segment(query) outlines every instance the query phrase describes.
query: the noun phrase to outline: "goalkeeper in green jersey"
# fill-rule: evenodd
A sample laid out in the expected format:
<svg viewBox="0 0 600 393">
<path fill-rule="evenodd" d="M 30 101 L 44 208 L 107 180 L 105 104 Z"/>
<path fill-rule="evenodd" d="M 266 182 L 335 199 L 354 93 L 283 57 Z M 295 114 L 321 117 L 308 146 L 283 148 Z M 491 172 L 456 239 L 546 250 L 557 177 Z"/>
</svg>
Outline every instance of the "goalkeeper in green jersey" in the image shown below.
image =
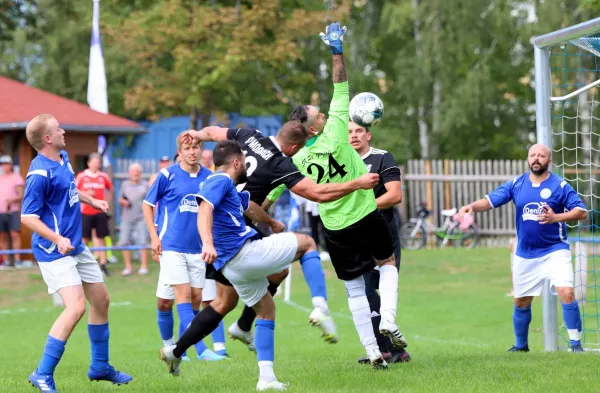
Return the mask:
<svg viewBox="0 0 600 393">
<path fill-rule="evenodd" d="M 395 261 L 392 236 L 386 222 L 377 209 L 373 190 L 358 190 L 335 201 L 319 204 L 319 213 L 323 222 L 326 242 L 337 277 L 344 281 L 347 290 L 349 306 L 361 341 L 373 366 L 378 367 L 386 366 L 377 345 L 371 321 L 371 312 L 366 295 L 363 274 L 370 272 L 376 265 L 380 266 L 381 322 L 378 329 L 382 334 L 389 337 L 396 348 L 402 349 L 408 346 L 395 321 L 398 295 L 398 271 Z M 342 39 L 347 27 L 340 28 L 339 23 L 332 23 L 320 37 L 330 47 L 333 57 L 333 71 L 334 92 L 329 111 L 329 119 L 314 106 L 304 105 L 297 107 L 288 119 L 300 121 L 312 136 L 301 150 L 293 156 L 293 161 L 303 174 L 319 183 L 340 183 L 355 179 L 368 172 L 361 158 L 348 141 L 349 103 L 349 89 L 342 50 Z M 280 189 L 276 189 L 268 199 L 275 200 Z"/>
</svg>

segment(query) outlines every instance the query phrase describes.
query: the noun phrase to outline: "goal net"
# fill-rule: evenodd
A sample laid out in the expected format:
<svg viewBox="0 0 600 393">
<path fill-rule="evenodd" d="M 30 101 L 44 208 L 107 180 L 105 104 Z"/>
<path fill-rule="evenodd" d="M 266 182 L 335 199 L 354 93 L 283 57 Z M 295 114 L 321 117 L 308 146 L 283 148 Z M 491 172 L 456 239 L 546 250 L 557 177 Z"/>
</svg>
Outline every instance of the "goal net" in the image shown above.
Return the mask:
<svg viewBox="0 0 600 393">
<path fill-rule="evenodd" d="M 568 234 L 573 254 L 575 277 L 575 291 L 582 315 L 582 345 L 588 350 L 600 350 L 600 307 L 598 294 L 600 290 L 600 209 L 600 96 L 600 19 L 533 39 L 536 46 L 536 101 L 538 121 L 538 139 L 552 148 L 553 171 L 569 182 L 578 193 L 588 209 L 588 219 L 577 223 L 568 223 Z M 557 340 L 560 348 L 567 348 L 569 340 L 559 307 L 554 302 L 553 307 L 559 311 L 554 315 L 544 315 L 545 319 L 551 318 L 559 325 L 558 340 L 545 336 L 545 340 Z M 540 123 L 545 121 L 549 117 L 549 127 L 540 130 Z M 540 86 L 543 78 L 547 79 L 548 87 Z M 551 307 L 544 310 L 544 314 L 552 314 Z"/>
</svg>

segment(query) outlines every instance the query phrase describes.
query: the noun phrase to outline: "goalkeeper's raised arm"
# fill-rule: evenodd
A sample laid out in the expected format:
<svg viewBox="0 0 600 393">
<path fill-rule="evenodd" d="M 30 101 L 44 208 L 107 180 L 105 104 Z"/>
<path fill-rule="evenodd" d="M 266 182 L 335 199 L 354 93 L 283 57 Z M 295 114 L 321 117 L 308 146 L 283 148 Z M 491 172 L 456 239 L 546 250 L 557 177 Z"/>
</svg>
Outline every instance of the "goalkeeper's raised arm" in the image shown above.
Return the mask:
<svg viewBox="0 0 600 393">
<path fill-rule="evenodd" d="M 289 115 L 289 120 L 296 120 L 301 122 L 307 129 L 312 138 L 308 141 L 307 146 L 311 146 L 316 142 L 315 138 L 324 132 L 328 133 L 336 140 L 341 143 L 348 143 L 347 139 L 347 126 L 349 119 L 349 90 L 342 46 L 343 41 L 343 37 L 347 30 L 345 26 L 341 27 L 337 22 L 326 27 L 326 33 L 320 33 L 320 36 L 324 43 L 328 45 L 331 51 L 333 58 L 333 65 L 332 69 L 333 73 L 334 91 L 329 113 L 329 121 L 325 114 L 320 112 L 316 106 L 308 105 L 300 105 Z"/>
</svg>

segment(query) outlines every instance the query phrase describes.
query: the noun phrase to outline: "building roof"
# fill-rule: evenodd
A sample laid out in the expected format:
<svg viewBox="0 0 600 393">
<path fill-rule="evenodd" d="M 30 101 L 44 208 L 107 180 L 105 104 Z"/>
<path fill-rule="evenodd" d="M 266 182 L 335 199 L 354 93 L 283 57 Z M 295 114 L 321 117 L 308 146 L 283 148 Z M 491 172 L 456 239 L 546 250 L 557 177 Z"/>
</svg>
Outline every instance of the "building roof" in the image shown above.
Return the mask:
<svg viewBox="0 0 600 393">
<path fill-rule="evenodd" d="M 109 114 L 105 114 L 92 110 L 88 106 L 42 90 L 28 86 L 18 81 L 0 76 L 0 131 L 15 130 L 24 130 L 28 122 L 37 115 L 43 113 L 48 113 L 56 117 L 60 125 L 64 130 L 69 131 L 103 133 L 145 133 L 146 129 L 137 123 L 121 117 Z"/>
</svg>

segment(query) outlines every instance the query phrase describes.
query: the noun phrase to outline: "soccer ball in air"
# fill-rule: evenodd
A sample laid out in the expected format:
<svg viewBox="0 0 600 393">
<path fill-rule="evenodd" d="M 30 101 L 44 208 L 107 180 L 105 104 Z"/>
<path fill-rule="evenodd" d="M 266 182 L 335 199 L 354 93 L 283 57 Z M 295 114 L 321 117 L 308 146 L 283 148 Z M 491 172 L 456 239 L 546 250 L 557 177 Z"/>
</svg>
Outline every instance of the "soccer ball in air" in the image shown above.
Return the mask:
<svg viewBox="0 0 600 393">
<path fill-rule="evenodd" d="M 349 111 L 350 120 L 359 125 L 367 128 L 376 126 L 382 119 L 384 112 L 384 107 L 380 98 L 375 94 L 368 92 L 364 92 L 355 96 L 350 102 Z"/>
</svg>

